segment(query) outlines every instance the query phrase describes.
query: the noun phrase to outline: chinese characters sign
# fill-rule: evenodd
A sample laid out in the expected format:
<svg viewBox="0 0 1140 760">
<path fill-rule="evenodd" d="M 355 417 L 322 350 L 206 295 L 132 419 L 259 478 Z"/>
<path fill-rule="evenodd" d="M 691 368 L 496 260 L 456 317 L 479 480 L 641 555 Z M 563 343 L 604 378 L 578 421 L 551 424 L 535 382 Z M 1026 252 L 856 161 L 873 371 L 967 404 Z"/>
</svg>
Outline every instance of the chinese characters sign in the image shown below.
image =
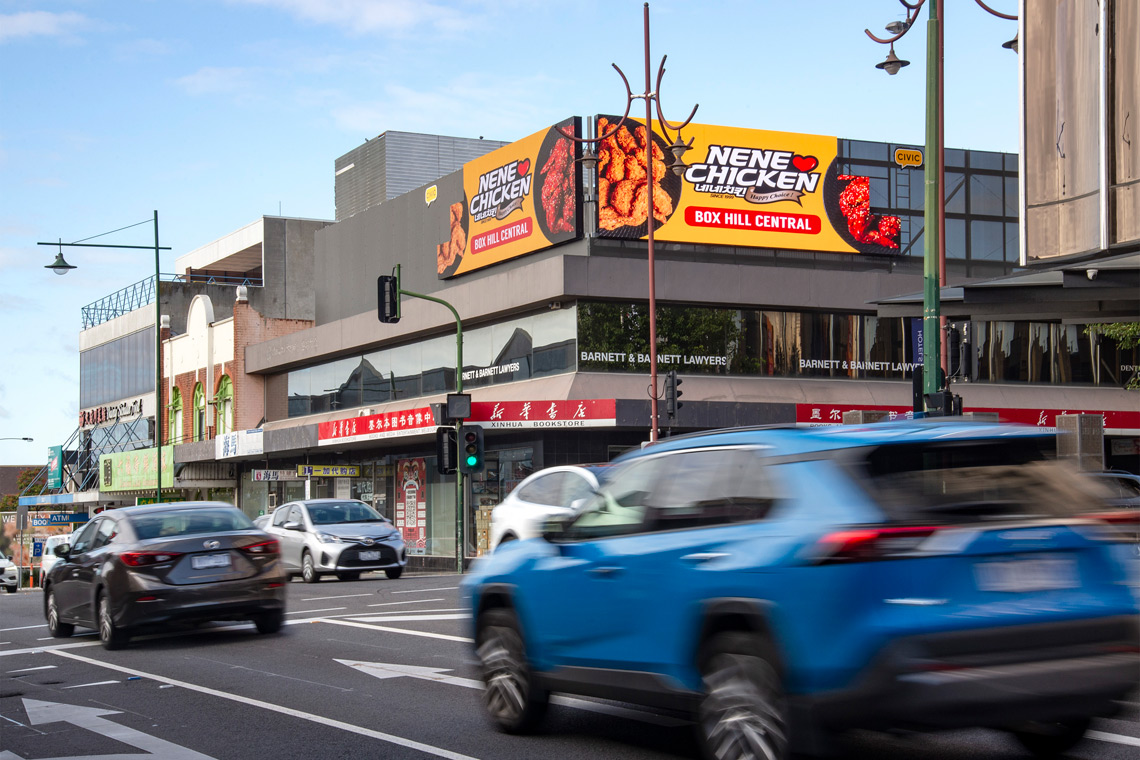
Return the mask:
<svg viewBox="0 0 1140 760">
<path fill-rule="evenodd" d="M 156 449 L 151 448 L 101 455 L 99 461 L 100 475 L 99 482 L 101 491 L 124 491 L 154 489 L 156 485 Z M 174 459 L 173 446 L 162 446 L 162 488 L 173 487 L 173 471 Z"/>
<path fill-rule="evenodd" d="M 395 509 L 395 525 L 400 530 L 409 554 L 426 554 L 426 511 L 426 483 L 425 460 L 421 458 L 397 460 L 396 500 Z"/>
<path fill-rule="evenodd" d="M 320 423 L 318 429 L 318 445 L 327 445 L 351 442 L 378 440 L 434 431 L 436 424 L 430 407 L 422 407 L 414 409 L 404 410 L 359 417 L 353 417 Z"/>
<path fill-rule="evenodd" d="M 612 399 L 588 399 L 582 400 L 517 401 L 503 402 L 472 402 L 472 416 L 466 423 L 478 425 L 491 429 L 510 428 L 571 428 L 616 427 L 616 401 Z"/>
<path fill-rule="evenodd" d="M 260 455 L 264 453 L 263 442 L 263 431 L 259 429 L 230 432 L 215 437 L 215 458 L 220 460 L 234 457 Z"/>
<path fill-rule="evenodd" d="M 967 412 L 989 413 L 997 414 L 1000 421 L 1024 424 L 1040 428 L 1047 432 L 1056 432 L 1056 417 L 1063 414 L 1100 414 L 1103 418 L 1106 435 L 1140 435 L 1140 412 L 1043 409 L 984 408 L 971 406 L 963 409 Z M 796 424 L 801 427 L 841 425 L 843 413 L 847 411 L 885 411 L 889 420 L 913 418 L 913 412 L 910 406 L 889 406 L 834 404 L 796 404 Z"/>
<path fill-rule="evenodd" d="M 359 477 L 359 466 L 331 465 L 298 465 L 296 474 L 301 477 Z"/>
</svg>

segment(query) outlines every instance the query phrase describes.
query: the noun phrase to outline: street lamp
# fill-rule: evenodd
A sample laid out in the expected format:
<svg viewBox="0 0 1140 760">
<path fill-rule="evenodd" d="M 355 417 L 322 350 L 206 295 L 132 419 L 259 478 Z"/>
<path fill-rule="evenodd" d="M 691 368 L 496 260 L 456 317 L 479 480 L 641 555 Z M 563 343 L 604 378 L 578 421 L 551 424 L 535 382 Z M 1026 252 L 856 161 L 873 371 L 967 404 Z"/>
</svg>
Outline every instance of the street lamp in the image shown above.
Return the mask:
<svg viewBox="0 0 1140 760">
<path fill-rule="evenodd" d="M 686 144 L 681 137 L 681 130 L 691 122 L 699 106 L 695 105 L 687 119 L 676 126 L 664 118 L 660 100 L 661 82 L 665 71 L 664 66 L 666 57 L 661 58 L 656 81 L 656 88 L 652 90 L 650 47 L 649 2 L 645 2 L 643 11 L 644 23 L 644 45 L 645 91 L 641 94 L 633 95 L 627 78 L 617 64 L 611 64 L 622 79 L 627 91 L 627 103 L 622 119 L 603 136 L 592 138 L 578 138 L 564 129 L 559 132 L 576 143 L 588 145 L 581 159 L 588 171 L 593 170 L 599 160 L 591 146 L 604 142 L 619 131 L 628 117 L 633 100 L 644 99 L 646 108 L 645 126 L 647 138 L 644 150 L 648 184 L 647 241 L 649 308 L 650 397 L 651 403 L 650 426 L 650 442 L 658 439 L 658 404 L 656 310 L 654 237 L 656 197 L 653 191 L 653 165 L 652 158 L 654 105 L 667 144 L 671 130 L 677 134 L 668 149 L 675 159 L 670 168 L 680 176 L 686 168 L 680 157 L 692 146 L 692 139 Z"/>
<path fill-rule="evenodd" d="M 9 440 L 17 440 L 29 442 L 33 441 L 33 437 L 0 437 L 0 441 Z"/>
<path fill-rule="evenodd" d="M 154 210 L 152 219 L 97 235 L 73 243 L 63 244 L 61 238 L 56 242 L 38 242 L 38 245 L 59 246 L 59 251 L 53 264 L 44 266 L 58 275 L 64 275 L 76 267 L 67 263 L 63 256 L 62 247 L 84 247 L 118 249 L 141 249 L 154 251 L 155 270 L 154 275 L 155 329 L 155 411 L 156 485 L 155 489 L 156 503 L 161 503 L 162 471 L 162 373 L 160 279 L 160 251 L 172 248 L 159 245 L 158 211 Z M 98 237 L 153 222 L 154 240 L 153 246 L 125 245 L 83 242 Z"/>
<path fill-rule="evenodd" d="M 931 0 L 927 28 L 926 136 L 925 153 L 924 250 L 923 343 L 923 397 L 942 391 L 941 370 L 949 369 L 945 342 L 941 339 L 947 323 L 941 313 L 940 288 L 947 286 L 945 250 L 945 184 L 943 96 L 943 11 L 946 0 Z M 906 21 L 894 21 L 886 27 L 889 37 L 881 38 L 864 29 L 867 36 L 879 43 L 891 46 L 887 58 L 875 66 L 893 76 L 910 62 L 896 58 L 893 45 L 913 27 L 926 0 L 899 0 L 906 10 Z M 1008 20 L 1017 20 L 1018 16 L 1001 13 L 990 8 L 981 0 L 974 1 L 991 15 Z M 1017 51 L 1017 36 L 1002 46 Z"/>
</svg>

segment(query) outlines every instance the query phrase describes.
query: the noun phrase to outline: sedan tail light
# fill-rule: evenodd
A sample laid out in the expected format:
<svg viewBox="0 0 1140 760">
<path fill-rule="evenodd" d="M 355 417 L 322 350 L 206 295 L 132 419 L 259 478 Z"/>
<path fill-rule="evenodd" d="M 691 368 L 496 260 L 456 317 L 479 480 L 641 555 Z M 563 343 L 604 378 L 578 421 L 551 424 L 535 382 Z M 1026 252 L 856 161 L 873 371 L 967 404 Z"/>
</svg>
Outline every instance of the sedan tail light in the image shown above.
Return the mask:
<svg viewBox="0 0 1140 760">
<path fill-rule="evenodd" d="M 173 560 L 181 556 L 181 553 L 169 552 L 139 551 L 126 551 L 119 554 L 119 558 L 123 563 L 129 567 L 142 567 L 165 563 Z"/>
<path fill-rule="evenodd" d="M 241 551 L 251 555 L 260 556 L 278 555 L 279 551 L 279 542 L 275 539 L 268 540 L 245 546 L 239 547 Z"/>
<path fill-rule="evenodd" d="M 914 527 L 873 527 L 846 529 L 825 534 L 816 544 L 812 556 L 817 564 L 829 564 L 880 560 L 887 559 L 912 552 L 939 528 L 932 526 Z"/>
</svg>

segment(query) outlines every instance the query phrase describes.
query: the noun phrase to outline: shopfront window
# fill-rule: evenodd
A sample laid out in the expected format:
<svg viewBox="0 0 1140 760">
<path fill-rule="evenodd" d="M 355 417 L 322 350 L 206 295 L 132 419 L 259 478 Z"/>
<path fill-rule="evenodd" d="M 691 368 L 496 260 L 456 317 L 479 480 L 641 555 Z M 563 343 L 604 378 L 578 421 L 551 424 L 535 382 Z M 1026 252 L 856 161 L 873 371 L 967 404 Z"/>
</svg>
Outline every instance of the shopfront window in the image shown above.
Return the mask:
<svg viewBox="0 0 1140 760">
<path fill-rule="evenodd" d="M 292 417 L 347 409 L 453 391 L 456 386 L 455 370 L 456 342 L 452 334 L 293 371 L 287 373 L 288 415 Z M 464 333 L 464 386 L 470 388 L 574 371 L 576 362 L 577 330 L 576 308 L 571 305 L 503 323 L 474 329 Z"/>
</svg>

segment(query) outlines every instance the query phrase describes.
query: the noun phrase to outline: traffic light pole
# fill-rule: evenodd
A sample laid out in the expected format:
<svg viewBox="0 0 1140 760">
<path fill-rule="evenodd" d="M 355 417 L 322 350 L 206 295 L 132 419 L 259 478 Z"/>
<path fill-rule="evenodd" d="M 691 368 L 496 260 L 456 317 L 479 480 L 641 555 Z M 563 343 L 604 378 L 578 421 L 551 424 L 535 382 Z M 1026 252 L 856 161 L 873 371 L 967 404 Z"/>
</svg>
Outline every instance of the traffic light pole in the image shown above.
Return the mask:
<svg viewBox="0 0 1140 760">
<path fill-rule="evenodd" d="M 442 304 L 452 312 L 456 323 L 456 393 L 462 393 L 463 352 L 462 323 L 457 310 L 448 302 L 439 298 L 406 290 L 399 286 L 399 264 L 396 268 L 398 294 Z M 456 552 L 457 572 L 462 573 L 464 569 L 465 545 L 465 532 L 464 475 L 457 467 L 456 472 Z M 463 420 L 456 420 L 455 424 L 457 447 Z"/>
</svg>

